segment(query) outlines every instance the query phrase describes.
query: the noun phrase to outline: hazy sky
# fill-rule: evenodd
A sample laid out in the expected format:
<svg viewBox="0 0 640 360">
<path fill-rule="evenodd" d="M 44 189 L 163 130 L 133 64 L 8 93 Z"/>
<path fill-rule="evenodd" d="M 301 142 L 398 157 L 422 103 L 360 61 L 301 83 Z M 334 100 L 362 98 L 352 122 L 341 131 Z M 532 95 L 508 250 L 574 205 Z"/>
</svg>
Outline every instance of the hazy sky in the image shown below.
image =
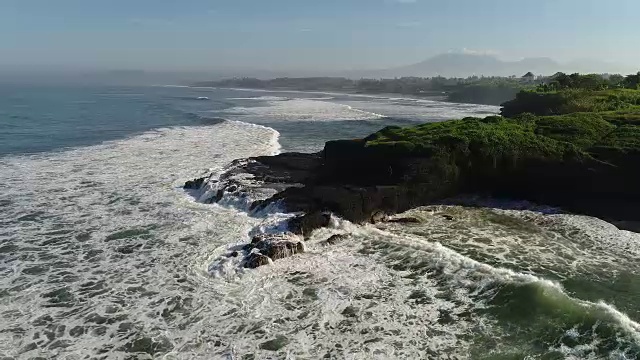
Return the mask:
<svg viewBox="0 0 640 360">
<path fill-rule="evenodd" d="M 460 50 L 496 53 L 502 59 L 547 56 L 561 61 L 589 58 L 629 64 L 640 63 L 640 0 L 0 0 L 0 67 L 19 66 L 35 66 L 85 68 L 129 68 L 162 70 L 204 70 L 229 67 L 272 69 L 337 69 L 380 68 L 413 63 L 439 53 Z"/>
</svg>

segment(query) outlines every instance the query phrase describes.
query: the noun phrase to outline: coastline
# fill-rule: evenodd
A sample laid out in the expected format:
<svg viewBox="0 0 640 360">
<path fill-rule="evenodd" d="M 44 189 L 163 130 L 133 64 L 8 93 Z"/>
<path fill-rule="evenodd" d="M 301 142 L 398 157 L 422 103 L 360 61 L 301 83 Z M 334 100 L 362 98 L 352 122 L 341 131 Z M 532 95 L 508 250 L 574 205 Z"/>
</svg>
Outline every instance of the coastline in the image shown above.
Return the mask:
<svg viewBox="0 0 640 360">
<path fill-rule="evenodd" d="M 327 90 L 301 90 L 293 88 L 273 88 L 267 89 L 236 87 L 206 86 L 186 86 L 190 88 L 217 89 L 243 91 L 263 92 L 270 93 L 287 92 L 294 93 L 311 94 L 335 96 L 348 96 L 374 98 L 405 99 L 412 100 L 423 100 L 446 103 L 455 104 L 484 105 L 499 106 L 499 104 L 490 104 L 467 102 L 456 102 L 447 100 L 446 95 L 440 95 L 420 96 L 408 94 L 394 93 L 355 92 L 342 92 Z"/>
<path fill-rule="evenodd" d="M 640 145 L 633 138 L 636 128 L 635 115 L 628 121 L 619 117 L 603 118 L 602 105 L 594 103 L 591 113 L 572 113 L 569 106 L 560 106 L 551 117 L 531 114 L 537 107 L 546 112 L 552 109 L 547 103 L 579 101 L 581 105 L 590 97 L 601 98 L 601 93 L 584 93 L 576 99 L 573 90 L 562 94 L 523 92 L 514 100 L 505 104 L 501 115 L 422 124 L 409 127 L 390 126 L 362 138 L 328 141 L 319 153 L 286 153 L 249 159 L 212 184 L 210 202 L 218 202 L 227 195 L 247 198 L 247 189 L 233 177 L 240 173 L 247 174 L 256 181 L 276 191 L 270 198 L 253 201 L 248 210 L 258 212 L 273 206 L 281 206 L 285 213 L 296 214 L 284 225 L 289 231 L 304 238 L 316 230 L 330 226 L 333 215 L 356 224 L 386 222 L 391 216 L 424 206 L 446 203 L 448 199 L 468 195 L 527 202 L 557 207 L 569 213 L 591 216 L 616 224 L 622 230 L 637 231 L 640 217 L 634 210 L 640 197 L 636 184 L 640 182 L 640 172 L 633 166 L 640 158 Z M 284 233 L 278 238 L 255 238 L 247 246 L 247 267 L 257 267 L 304 250 Z M 608 97 L 617 101 L 614 95 L 623 94 L 632 112 L 636 109 L 636 97 L 640 98 L 639 92 L 614 92 Z M 211 176 L 187 182 L 183 188 L 198 191 L 207 186 Z M 259 247 L 263 258 L 251 258 L 255 247 Z M 273 245 L 283 247 L 271 257 Z M 410 223 L 413 219 L 400 219 Z"/>
</svg>

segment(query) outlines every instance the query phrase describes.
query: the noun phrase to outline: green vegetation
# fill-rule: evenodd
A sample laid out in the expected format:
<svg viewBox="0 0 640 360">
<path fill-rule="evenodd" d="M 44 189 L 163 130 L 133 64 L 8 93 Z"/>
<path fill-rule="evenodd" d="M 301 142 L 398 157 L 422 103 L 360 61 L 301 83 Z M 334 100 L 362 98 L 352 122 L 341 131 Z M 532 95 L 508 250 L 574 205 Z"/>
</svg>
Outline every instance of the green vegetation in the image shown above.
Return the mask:
<svg viewBox="0 0 640 360">
<path fill-rule="evenodd" d="M 435 77 L 431 78 L 411 77 L 388 79 L 366 79 L 354 80 L 337 77 L 279 78 L 268 80 L 263 80 L 252 78 L 238 78 L 197 83 L 193 86 L 286 90 L 315 91 L 336 91 L 350 93 L 385 94 L 399 94 L 420 97 L 436 97 L 447 101 L 497 105 L 514 98 L 517 92 L 524 89 L 534 88 L 535 84 L 527 83 L 516 77 L 480 77 L 475 76 L 467 78 L 453 78 Z"/>
<path fill-rule="evenodd" d="M 403 156 L 452 155 L 456 158 L 488 157 L 494 159 L 509 159 L 513 161 L 525 158 L 546 159 L 550 157 L 561 159 L 567 156 L 589 156 L 583 150 L 588 146 L 597 143 L 603 134 L 602 129 L 616 127 L 601 119 L 592 120 L 581 116 L 566 115 L 561 121 L 562 125 L 556 125 L 548 118 L 537 118 L 529 116 L 516 119 L 511 119 L 495 116 L 484 118 L 466 118 L 461 120 L 436 123 L 429 123 L 407 128 L 388 127 L 367 138 L 365 147 L 388 154 L 393 153 Z"/>
<path fill-rule="evenodd" d="M 622 119 L 626 116 L 635 117 L 640 111 L 640 73 L 624 77 L 620 75 L 612 75 L 606 78 L 595 74 L 582 75 L 578 74 L 567 75 L 563 73 L 558 73 L 539 85 L 534 89 L 526 89 L 518 93 L 514 99 L 503 103 L 502 116 L 512 117 L 525 113 L 530 113 L 538 115 L 559 115 L 580 112 L 596 113 L 611 112 L 605 117 L 618 116 Z"/>
<path fill-rule="evenodd" d="M 640 90 L 621 88 L 622 84 L 634 84 L 636 75 L 618 79 L 616 84 L 595 86 L 589 85 L 595 76 L 570 75 L 565 78 L 562 74 L 554 76 L 563 87 L 567 86 L 565 79 L 571 80 L 573 85 L 562 90 L 528 90 L 519 92 L 514 100 L 504 103 L 501 117 L 488 117 L 484 119 L 470 118 L 450 122 L 424 124 L 409 128 L 388 127 L 365 139 L 365 147 L 383 149 L 387 152 L 414 156 L 455 153 L 458 158 L 462 155 L 471 154 L 475 157 L 482 156 L 515 160 L 525 158 L 555 158 L 559 160 L 567 157 L 582 158 L 602 157 L 603 150 L 613 148 L 628 151 L 640 151 Z"/>
<path fill-rule="evenodd" d="M 613 202 L 640 198 L 640 191 L 636 186 L 640 179 L 640 90 L 617 87 L 603 89 L 599 86 L 596 91 L 581 88 L 547 91 L 536 89 L 521 91 L 514 100 L 504 104 L 503 115 L 423 124 L 411 127 L 387 127 L 363 139 L 328 142 L 325 147 L 325 160 L 330 174 L 340 173 L 343 181 L 361 185 L 415 184 L 412 195 L 427 201 L 464 192 L 485 192 L 553 204 L 559 204 L 596 214 L 599 208 L 614 208 Z"/>
<path fill-rule="evenodd" d="M 579 108 L 585 104 L 574 104 L 582 100 L 590 102 L 590 96 L 585 96 L 585 92 L 628 89 L 635 90 L 640 86 L 640 73 L 626 76 L 590 74 L 586 75 L 557 73 L 549 77 L 540 76 L 536 77 L 531 72 L 522 77 L 483 77 L 454 78 L 434 77 L 430 78 L 408 77 L 389 79 L 366 79 L 354 80 L 338 77 L 279 78 L 267 80 L 251 78 L 238 78 L 215 81 L 200 82 L 193 86 L 224 87 L 258 89 L 315 91 L 334 91 L 351 93 L 398 94 L 420 97 L 436 97 L 453 102 L 499 105 L 515 98 L 520 91 L 536 94 L 548 94 L 538 99 L 531 95 L 518 95 L 524 97 L 520 101 L 531 105 L 538 112 L 528 111 L 542 115 L 553 115 L 556 107 L 566 105 L 560 111 L 564 113 L 580 111 L 593 111 L 587 107 Z M 619 110 L 607 99 L 603 99 L 613 107 L 607 110 Z M 621 96 L 625 92 L 613 93 L 614 96 Z M 558 100 L 556 92 L 564 92 Z M 605 92 L 600 94 L 606 97 L 611 94 Z M 565 92 L 569 90 L 575 93 Z"/>
<path fill-rule="evenodd" d="M 597 74 L 589 74 L 583 75 L 576 73 L 569 75 L 559 72 L 549 78 L 538 86 L 538 91 L 553 91 L 573 89 L 590 90 L 592 91 L 618 88 L 637 89 L 640 84 L 640 73 L 629 75 L 625 77 L 617 74 L 605 77 Z"/>
<path fill-rule="evenodd" d="M 538 91 L 522 91 L 516 95 L 516 99 L 503 103 L 502 115 L 506 117 L 513 117 L 525 113 L 530 113 L 538 115 L 560 115 L 579 112 L 597 113 L 606 112 L 612 112 L 620 115 L 637 113 L 640 109 L 640 91 L 628 89 L 613 89 L 592 91 L 580 89 L 567 89 L 569 90 L 544 92 Z"/>
</svg>

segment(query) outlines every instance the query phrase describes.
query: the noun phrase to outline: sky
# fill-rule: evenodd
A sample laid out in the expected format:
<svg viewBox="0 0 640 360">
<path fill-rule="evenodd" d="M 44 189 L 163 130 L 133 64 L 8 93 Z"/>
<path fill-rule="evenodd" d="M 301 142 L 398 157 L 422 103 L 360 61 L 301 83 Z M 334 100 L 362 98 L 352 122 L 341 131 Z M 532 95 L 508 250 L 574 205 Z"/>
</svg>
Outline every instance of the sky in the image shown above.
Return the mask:
<svg viewBox="0 0 640 360">
<path fill-rule="evenodd" d="M 640 26 L 638 22 L 640 0 L 0 0 L 0 68 L 134 69 L 184 71 L 203 71 L 228 68 L 246 68 L 272 70 L 313 69 L 320 71 L 385 68 L 415 63 L 434 55 L 453 51 L 494 54 L 502 59 L 513 60 L 525 57 L 549 57 L 562 61 L 586 58 L 634 65 L 640 58 Z"/>
</svg>

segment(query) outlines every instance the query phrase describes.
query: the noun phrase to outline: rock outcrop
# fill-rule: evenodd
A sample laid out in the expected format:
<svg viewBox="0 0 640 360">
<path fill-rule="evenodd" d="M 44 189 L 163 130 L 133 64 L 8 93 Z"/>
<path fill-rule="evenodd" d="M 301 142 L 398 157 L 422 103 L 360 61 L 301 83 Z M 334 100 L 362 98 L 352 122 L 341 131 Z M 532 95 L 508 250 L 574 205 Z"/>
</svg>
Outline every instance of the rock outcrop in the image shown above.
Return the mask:
<svg viewBox="0 0 640 360">
<path fill-rule="evenodd" d="M 388 127 L 363 139 L 330 141 L 319 154 L 296 153 L 250 159 L 240 169 L 275 190 L 275 196 L 254 203 L 251 209 L 258 210 L 276 202 L 284 206 L 287 211 L 304 213 L 290 221 L 289 229 L 296 234 L 305 235 L 330 223 L 330 212 L 356 223 L 385 221 L 386 217 L 419 206 L 431 204 L 459 194 L 478 194 L 501 198 L 519 199 L 561 207 L 569 211 L 595 216 L 621 224 L 640 221 L 640 142 L 640 122 L 618 118 L 614 121 L 598 113 L 538 117 L 525 114 L 512 119 L 494 116 L 424 124 L 408 128 Z M 280 250 L 293 251 L 297 249 L 285 247 Z M 195 181 L 188 184 L 191 188 L 199 183 Z"/>
<path fill-rule="evenodd" d="M 283 233 L 281 234 L 264 234 L 255 236 L 249 244 L 245 245 L 243 249 L 245 254 L 244 263 L 243 267 L 250 268 L 256 268 L 260 266 L 266 265 L 274 261 L 292 256 L 296 254 L 303 253 L 305 250 L 304 244 L 300 241 L 292 233 Z"/>
</svg>

